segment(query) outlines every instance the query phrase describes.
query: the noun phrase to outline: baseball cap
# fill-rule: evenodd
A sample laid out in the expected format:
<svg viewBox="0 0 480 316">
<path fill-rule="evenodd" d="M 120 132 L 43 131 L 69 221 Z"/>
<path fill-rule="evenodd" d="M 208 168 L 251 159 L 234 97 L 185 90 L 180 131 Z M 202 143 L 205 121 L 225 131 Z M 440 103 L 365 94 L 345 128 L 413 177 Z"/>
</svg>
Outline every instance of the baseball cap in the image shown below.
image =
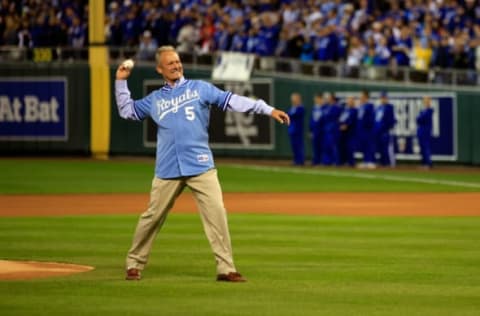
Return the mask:
<svg viewBox="0 0 480 316">
<path fill-rule="evenodd" d="M 385 91 L 381 91 L 380 93 L 380 97 L 387 97 L 388 95 L 387 91 L 383 90 Z"/>
</svg>

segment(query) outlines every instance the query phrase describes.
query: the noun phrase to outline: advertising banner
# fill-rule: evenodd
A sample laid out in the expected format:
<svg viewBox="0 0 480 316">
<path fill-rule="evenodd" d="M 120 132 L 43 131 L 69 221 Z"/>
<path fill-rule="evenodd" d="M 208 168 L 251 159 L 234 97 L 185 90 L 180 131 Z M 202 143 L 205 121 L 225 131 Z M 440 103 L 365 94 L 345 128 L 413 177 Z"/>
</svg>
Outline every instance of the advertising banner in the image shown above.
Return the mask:
<svg viewBox="0 0 480 316">
<path fill-rule="evenodd" d="M 65 78 L 37 77 L 28 77 L 24 78 L 4 78 L 0 79 L 0 140 L 23 141 L 41 140 L 56 141 L 66 141 L 68 138 L 68 130 L 67 115 L 68 111 L 67 96 L 67 81 Z"/>
</svg>

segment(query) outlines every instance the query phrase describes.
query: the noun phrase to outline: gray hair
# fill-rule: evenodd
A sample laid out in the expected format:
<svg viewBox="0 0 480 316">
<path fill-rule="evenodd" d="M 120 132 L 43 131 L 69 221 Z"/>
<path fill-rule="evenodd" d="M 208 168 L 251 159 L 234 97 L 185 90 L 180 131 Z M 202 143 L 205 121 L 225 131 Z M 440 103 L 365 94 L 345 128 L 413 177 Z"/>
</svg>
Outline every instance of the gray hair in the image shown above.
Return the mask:
<svg viewBox="0 0 480 316">
<path fill-rule="evenodd" d="M 157 64 L 160 64 L 160 59 L 161 55 L 165 52 L 176 52 L 176 50 L 173 46 L 169 45 L 163 45 L 165 46 L 160 46 L 157 50 L 155 55 L 155 59 Z"/>
</svg>

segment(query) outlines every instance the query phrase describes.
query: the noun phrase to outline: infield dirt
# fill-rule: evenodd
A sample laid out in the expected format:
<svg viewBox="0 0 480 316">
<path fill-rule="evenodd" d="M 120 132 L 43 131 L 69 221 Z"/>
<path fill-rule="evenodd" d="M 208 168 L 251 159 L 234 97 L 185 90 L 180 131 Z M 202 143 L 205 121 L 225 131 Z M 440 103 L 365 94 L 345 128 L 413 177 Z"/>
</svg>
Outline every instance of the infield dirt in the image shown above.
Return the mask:
<svg viewBox="0 0 480 316">
<path fill-rule="evenodd" d="M 224 193 L 224 202 L 229 213 L 259 213 L 305 215 L 360 216 L 480 216 L 480 193 L 473 193 Z M 141 214 L 147 207 L 149 198 L 148 194 L 66 194 L 64 195 L 8 195 L 0 196 L 0 216 L 51 216 L 74 215 L 119 214 Z M 172 212 L 196 212 L 196 205 L 192 193 L 184 192 L 177 200 L 173 208 Z"/>
</svg>

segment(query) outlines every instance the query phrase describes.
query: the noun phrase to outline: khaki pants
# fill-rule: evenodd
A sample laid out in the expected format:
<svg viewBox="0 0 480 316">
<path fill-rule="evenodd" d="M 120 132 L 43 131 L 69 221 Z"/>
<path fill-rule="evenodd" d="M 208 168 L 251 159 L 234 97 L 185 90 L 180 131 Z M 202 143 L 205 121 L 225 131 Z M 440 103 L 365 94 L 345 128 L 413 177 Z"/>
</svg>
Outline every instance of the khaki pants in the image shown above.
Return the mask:
<svg viewBox="0 0 480 316">
<path fill-rule="evenodd" d="M 157 233 L 161 228 L 166 219 L 168 213 L 173 206 L 176 199 L 186 186 L 190 188 L 193 193 L 198 209 L 199 209 L 205 232 L 215 257 L 217 265 L 217 274 L 224 274 L 236 271 L 233 261 L 231 244 L 227 220 L 226 211 L 224 207 L 222 193 L 218 178 L 216 169 L 212 169 L 202 174 L 197 176 L 166 180 L 157 178 L 153 180 L 148 210 L 140 216 L 134 236 L 132 244 L 127 256 L 126 264 L 127 268 L 136 268 L 142 270 L 146 265 L 152 245 Z"/>
</svg>

